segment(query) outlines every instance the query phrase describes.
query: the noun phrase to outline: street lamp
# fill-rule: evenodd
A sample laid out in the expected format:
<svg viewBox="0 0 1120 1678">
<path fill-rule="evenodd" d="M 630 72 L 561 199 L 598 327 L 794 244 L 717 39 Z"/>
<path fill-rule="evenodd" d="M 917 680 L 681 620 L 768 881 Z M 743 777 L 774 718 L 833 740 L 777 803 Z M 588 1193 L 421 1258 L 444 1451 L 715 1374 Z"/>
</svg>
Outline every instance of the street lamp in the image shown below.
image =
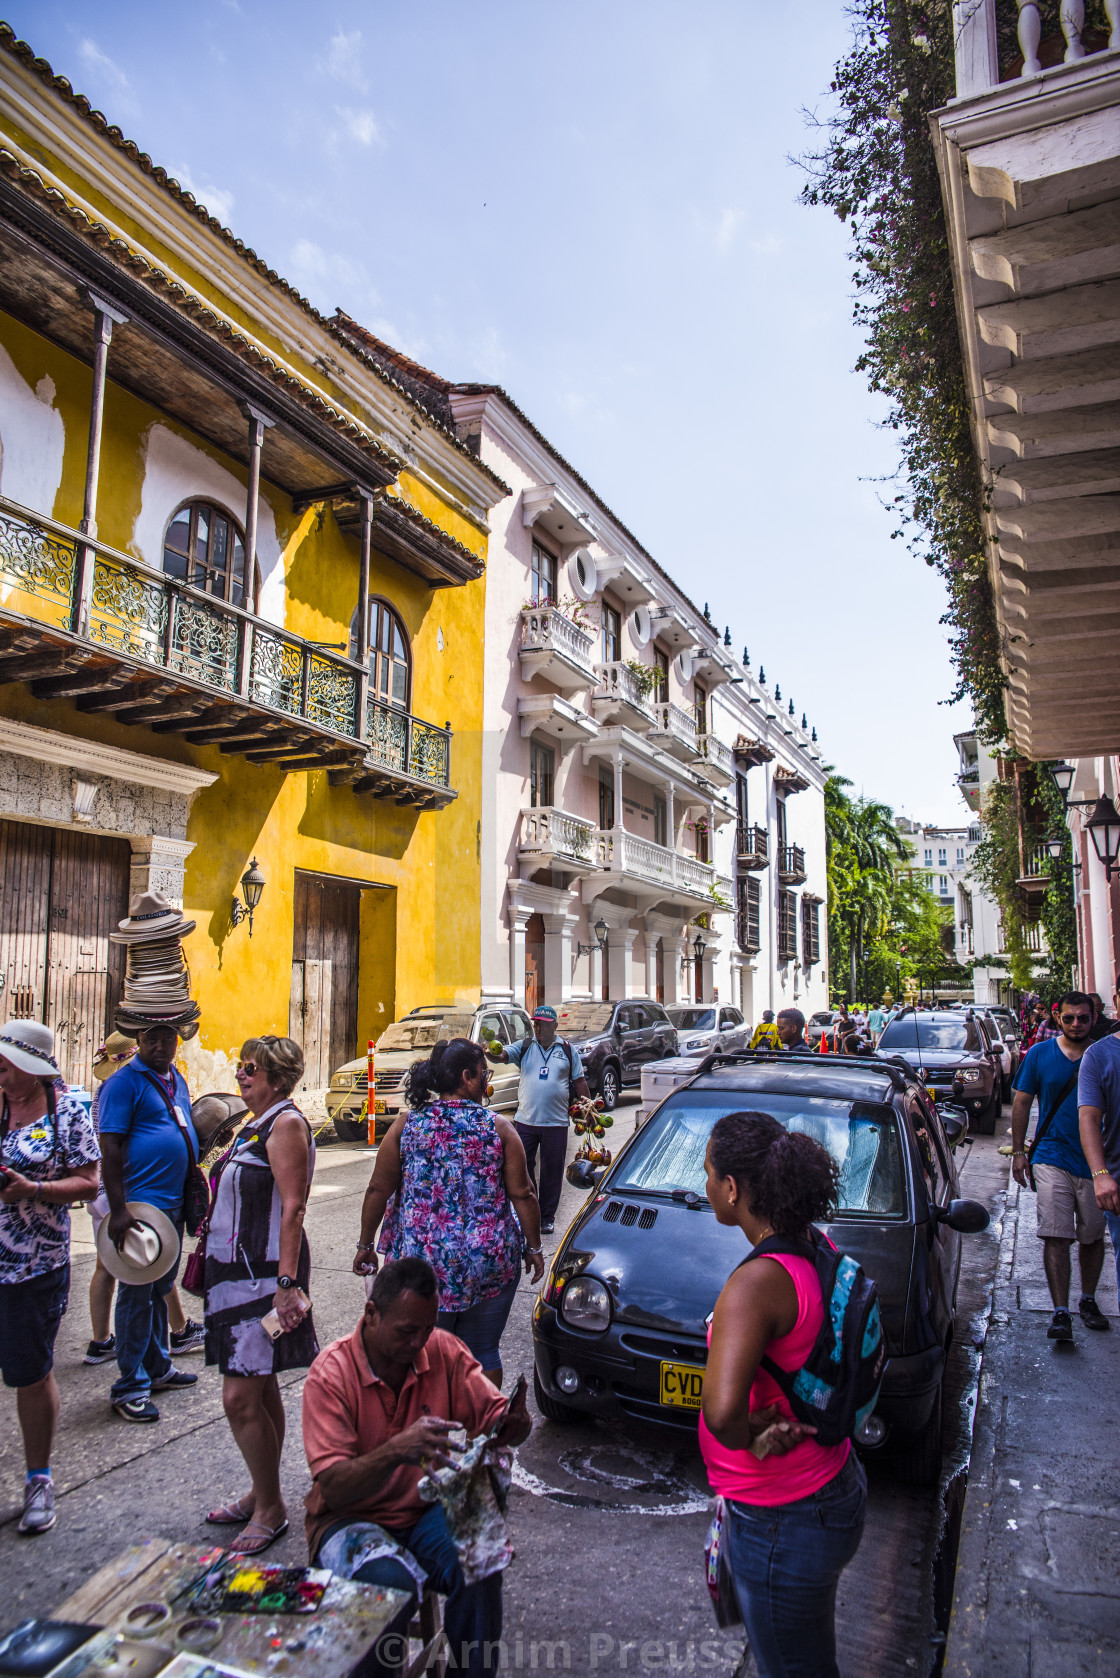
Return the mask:
<svg viewBox="0 0 1120 1678">
<path fill-rule="evenodd" d="M 1063 851 L 1064 841 L 1061 837 L 1055 837 L 1045 841 L 1045 847 L 1051 859 L 1056 861 L 1060 860 Z"/>
<path fill-rule="evenodd" d="M 593 930 L 596 940 L 596 944 L 585 946 L 577 941 L 577 957 L 585 953 L 592 954 L 595 950 L 606 951 L 609 929 L 602 917 L 593 926 Z"/>
<path fill-rule="evenodd" d="M 693 948 L 695 959 L 699 964 L 702 960 L 704 952 L 707 947 L 699 931 L 693 942 Z"/>
<path fill-rule="evenodd" d="M 1117 865 L 1117 858 L 1120 853 L 1120 817 L 1111 798 L 1104 794 L 1097 800 L 1092 814 L 1085 823 L 1097 855 L 1106 872 L 1106 880 L 1110 882 Z"/>
<path fill-rule="evenodd" d="M 248 920 L 250 939 L 253 931 L 253 914 L 259 904 L 266 882 L 254 855 L 240 881 L 245 907 L 241 903 L 235 895 L 232 900 L 231 925 L 236 928 L 246 916 Z"/>
<path fill-rule="evenodd" d="M 1061 761 L 1050 766 L 1050 773 L 1056 787 L 1063 800 L 1064 805 L 1068 801 L 1075 773 L 1075 766 L 1065 761 Z"/>
</svg>

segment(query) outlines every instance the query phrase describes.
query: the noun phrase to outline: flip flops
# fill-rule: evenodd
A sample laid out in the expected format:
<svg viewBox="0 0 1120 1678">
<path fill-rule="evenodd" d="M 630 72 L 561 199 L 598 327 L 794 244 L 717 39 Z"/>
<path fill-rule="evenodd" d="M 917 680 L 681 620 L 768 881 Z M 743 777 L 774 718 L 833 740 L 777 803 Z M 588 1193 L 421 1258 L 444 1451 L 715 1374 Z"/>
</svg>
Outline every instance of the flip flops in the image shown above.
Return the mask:
<svg viewBox="0 0 1120 1678">
<path fill-rule="evenodd" d="M 243 1524 L 251 1519 L 251 1512 L 243 1509 L 241 1499 L 236 1499 L 208 1513 L 205 1517 L 206 1523 L 218 1525 L 231 1524 Z"/>
<path fill-rule="evenodd" d="M 285 1519 L 279 1526 L 273 1529 L 253 1520 L 249 1521 L 239 1539 L 229 1546 L 229 1555 L 255 1556 L 262 1553 L 288 1531 L 289 1522 Z"/>
</svg>

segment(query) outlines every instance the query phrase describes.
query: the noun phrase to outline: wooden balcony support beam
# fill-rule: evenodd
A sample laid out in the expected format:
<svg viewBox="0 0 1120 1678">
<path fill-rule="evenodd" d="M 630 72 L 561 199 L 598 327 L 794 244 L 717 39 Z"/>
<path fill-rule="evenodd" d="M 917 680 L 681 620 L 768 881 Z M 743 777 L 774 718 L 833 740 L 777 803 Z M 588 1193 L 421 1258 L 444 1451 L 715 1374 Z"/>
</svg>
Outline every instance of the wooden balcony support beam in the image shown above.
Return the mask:
<svg viewBox="0 0 1120 1678">
<path fill-rule="evenodd" d="M 264 764 L 270 763 L 286 771 L 295 773 L 333 768 L 346 761 L 350 755 L 344 747 L 333 751 L 329 750 L 293 757 L 271 752 L 248 752 L 244 754 L 249 762 Z"/>
<path fill-rule="evenodd" d="M 32 686 L 34 696 L 41 699 L 75 698 L 81 695 L 121 687 L 131 679 L 132 674 L 130 670 L 108 668 L 102 664 L 90 666 L 87 660 L 70 674 L 35 680 Z"/>
<path fill-rule="evenodd" d="M 157 699 L 175 692 L 175 683 L 167 681 L 147 681 L 138 683 L 134 681 L 131 685 L 107 685 L 103 691 L 77 698 L 75 708 L 84 713 L 98 713 L 124 711 L 142 703 L 150 703 Z"/>
</svg>

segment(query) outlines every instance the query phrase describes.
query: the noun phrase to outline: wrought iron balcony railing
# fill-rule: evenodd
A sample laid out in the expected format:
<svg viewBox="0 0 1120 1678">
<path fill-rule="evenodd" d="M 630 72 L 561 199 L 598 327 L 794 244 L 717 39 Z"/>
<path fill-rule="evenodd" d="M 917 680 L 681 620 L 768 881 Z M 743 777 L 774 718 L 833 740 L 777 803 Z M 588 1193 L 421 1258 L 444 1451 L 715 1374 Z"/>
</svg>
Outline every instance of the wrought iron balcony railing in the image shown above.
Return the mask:
<svg viewBox="0 0 1120 1678">
<path fill-rule="evenodd" d="M 120 720 L 178 732 L 190 740 L 293 769 L 328 767 L 334 779 L 429 807 L 450 801 L 450 732 L 367 697 L 366 669 L 234 606 L 0 497 L 0 679 L 30 681 L 41 695 L 78 697 L 83 710 L 112 710 Z M 28 622 L 42 631 L 29 641 Z"/>
</svg>

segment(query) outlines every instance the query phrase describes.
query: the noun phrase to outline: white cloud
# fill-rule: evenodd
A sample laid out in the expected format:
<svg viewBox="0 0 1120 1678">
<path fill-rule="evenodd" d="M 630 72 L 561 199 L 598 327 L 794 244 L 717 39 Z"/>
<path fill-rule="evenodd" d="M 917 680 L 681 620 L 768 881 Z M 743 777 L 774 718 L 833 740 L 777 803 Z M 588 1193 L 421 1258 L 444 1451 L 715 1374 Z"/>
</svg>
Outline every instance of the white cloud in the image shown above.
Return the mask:
<svg viewBox="0 0 1120 1678">
<path fill-rule="evenodd" d="M 362 35 L 360 29 L 348 34 L 341 30 L 330 39 L 327 56 L 318 61 L 318 68 L 336 80 L 364 92 L 368 84 L 361 65 Z"/>
<path fill-rule="evenodd" d="M 369 110 L 338 108 L 347 136 L 358 144 L 365 146 L 382 143 L 382 136 L 373 112 Z"/>
<path fill-rule="evenodd" d="M 115 61 L 102 52 L 91 38 L 84 38 L 80 45 L 79 54 L 83 62 L 92 73 L 98 76 L 105 82 L 122 91 L 129 87 L 128 77 Z"/>
<path fill-rule="evenodd" d="M 722 212 L 716 234 L 716 247 L 722 252 L 728 250 L 733 242 L 743 219 L 743 211 L 738 209 L 726 208 Z"/>
<path fill-rule="evenodd" d="M 183 188 L 193 194 L 197 201 L 201 204 L 224 225 L 229 225 L 235 200 L 233 193 L 208 182 L 196 180 L 184 163 L 173 167 L 171 172 Z"/>
<path fill-rule="evenodd" d="M 783 249 L 784 241 L 774 233 L 766 233 L 760 238 L 750 240 L 750 248 L 756 255 L 770 256 L 775 255 Z"/>
</svg>

